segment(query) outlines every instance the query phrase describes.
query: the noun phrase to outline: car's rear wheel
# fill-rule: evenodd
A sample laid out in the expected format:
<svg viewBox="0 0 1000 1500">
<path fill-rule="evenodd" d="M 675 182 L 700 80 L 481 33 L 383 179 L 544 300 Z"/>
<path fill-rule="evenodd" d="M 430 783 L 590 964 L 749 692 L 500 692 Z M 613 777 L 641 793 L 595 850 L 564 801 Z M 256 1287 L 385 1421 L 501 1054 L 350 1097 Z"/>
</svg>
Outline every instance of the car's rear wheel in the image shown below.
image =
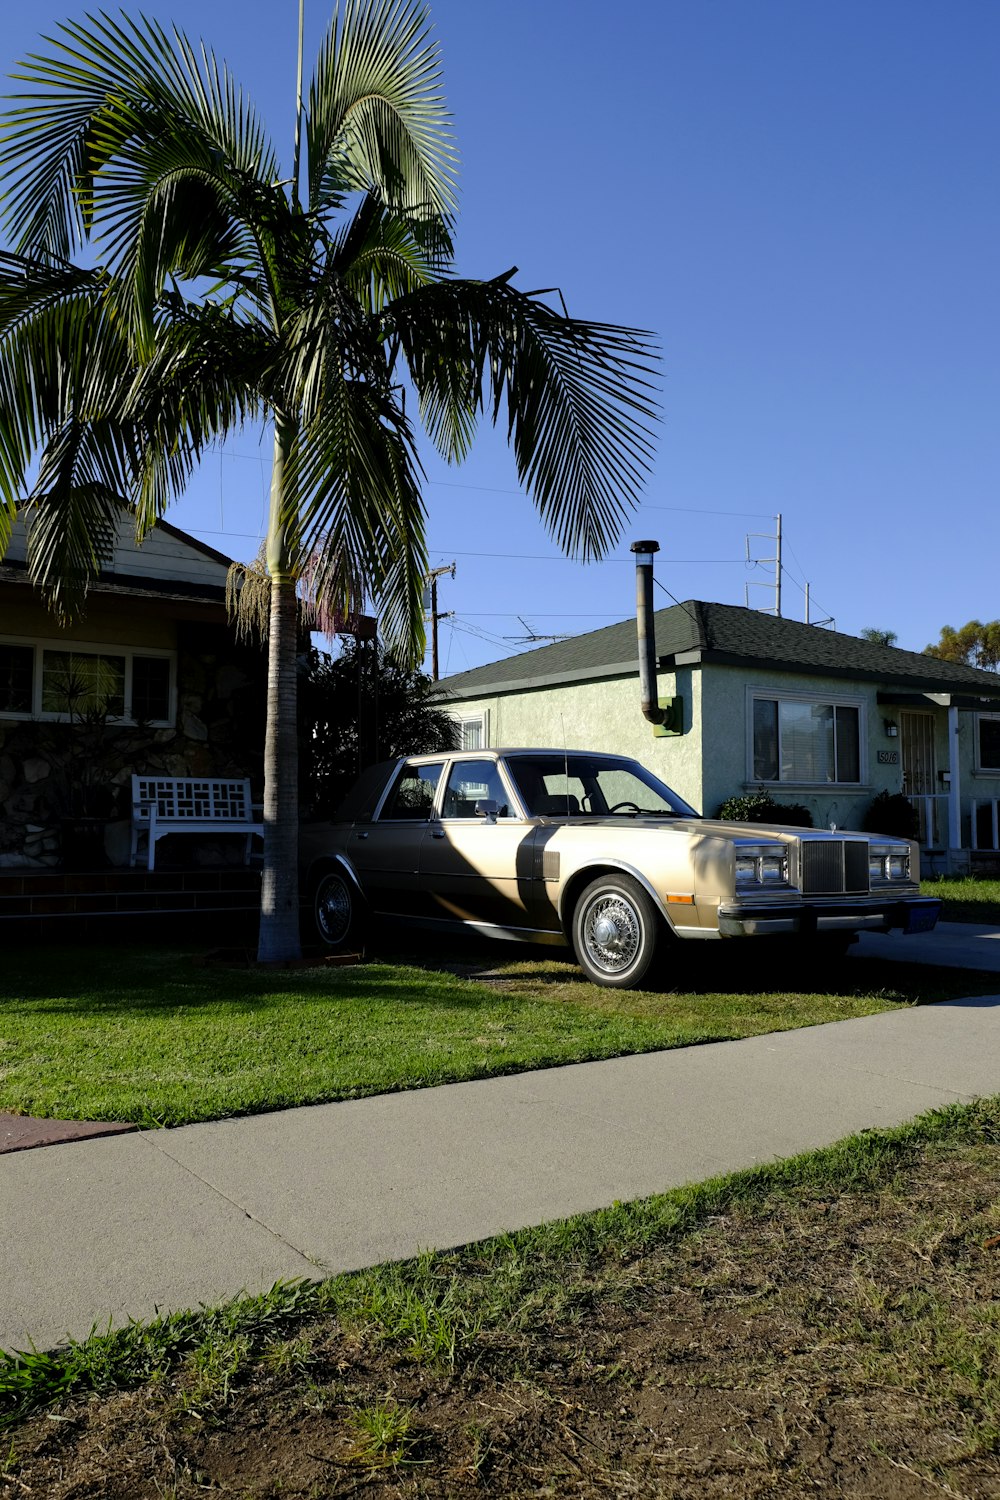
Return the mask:
<svg viewBox="0 0 1000 1500">
<path fill-rule="evenodd" d="M 356 887 L 341 870 L 332 869 L 321 873 L 314 886 L 312 904 L 314 930 L 321 945 L 332 952 L 339 951 L 358 941 L 362 933 L 363 921 L 362 905 Z"/>
<path fill-rule="evenodd" d="M 579 964 L 589 978 L 598 984 L 616 987 L 636 987 L 648 978 L 654 966 L 665 934 L 662 918 L 648 894 L 634 878 L 624 874 L 608 873 L 593 880 L 583 891 L 576 905 L 572 927 L 573 947 Z"/>
</svg>

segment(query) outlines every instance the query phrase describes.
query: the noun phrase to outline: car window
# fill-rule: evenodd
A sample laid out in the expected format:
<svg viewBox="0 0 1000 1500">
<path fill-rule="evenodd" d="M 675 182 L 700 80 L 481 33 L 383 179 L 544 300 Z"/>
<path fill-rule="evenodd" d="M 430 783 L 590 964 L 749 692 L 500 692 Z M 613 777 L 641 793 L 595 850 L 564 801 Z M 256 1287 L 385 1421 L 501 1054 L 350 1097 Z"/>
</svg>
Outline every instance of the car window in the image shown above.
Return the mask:
<svg viewBox="0 0 1000 1500">
<path fill-rule="evenodd" d="M 433 764 L 405 765 L 399 775 L 380 814 L 380 821 L 406 819 L 428 819 L 432 812 L 437 786 L 441 776 L 443 762 Z"/>
<path fill-rule="evenodd" d="M 598 771 L 595 777 L 596 790 L 608 810 L 622 805 L 639 807 L 645 810 L 656 811 L 671 810 L 669 802 L 657 790 L 641 779 L 628 767 L 613 766 Z"/>
<path fill-rule="evenodd" d="M 580 778 L 572 774 L 567 775 L 564 769 L 542 775 L 542 788 L 537 800 L 537 810 L 545 815 L 556 816 L 576 815 L 584 809 L 587 792 L 586 787 Z"/>
<path fill-rule="evenodd" d="M 519 754 L 510 757 L 507 766 L 530 813 L 536 816 L 606 815 L 614 809 L 632 817 L 638 812 L 670 816 L 697 816 L 687 804 L 640 764 L 624 757 L 592 756 L 575 752 Z"/>
<path fill-rule="evenodd" d="M 453 765 L 445 789 L 442 818 L 472 818 L 476 816 L 475 809 L 476 802 L 489 799 L 496 802 L 498 818 L 518 817 L 518 813 L 511 803 L 495 763 L 491 760 L 459 762 Z"/>
</svg>

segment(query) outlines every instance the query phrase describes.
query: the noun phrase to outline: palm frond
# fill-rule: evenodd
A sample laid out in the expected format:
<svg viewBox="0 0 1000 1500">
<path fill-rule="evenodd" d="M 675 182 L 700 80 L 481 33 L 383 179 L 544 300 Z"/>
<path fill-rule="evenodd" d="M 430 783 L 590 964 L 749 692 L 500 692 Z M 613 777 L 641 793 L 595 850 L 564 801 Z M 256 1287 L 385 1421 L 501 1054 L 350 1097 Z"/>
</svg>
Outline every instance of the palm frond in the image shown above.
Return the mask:
<svg viewBox="0 0 1000 1500">
<path fill-rule="evenodd" d="M 410 659 L 418 659 L 423 649 L 422 589 L 427 567 L 424 508 L 420 482 L 422 476 L 412 431 L 391 392 L 380 392 L 365 381 L 346 379 L 326 386 L 323 403 L 308 427 L 302 428 L 288 476 L 300 528 L 301 558 L 312 557 L 312 590 L 331 610 L 349 611 L 364 593 L 379 607 L 381 626 L 386 638 Z"/>
<path fill-rule="evenodd" d="M 329 259 L 330 269 L 339 276 L 355 301 L 370 312 L 380 311 L 386 304 L 438 279 L 449 270 L 453 253 L 450 235 L 444 222 L 435 218 L 413 220 L 389 211 L 377 197 L 368 193 L 332 243 Z"/>
<path fill-rule="evenodd" d="M 519 477 L 529 490 L 549 533 L 567 553 L 588 560 L 601 557 L 618 537 L 627 514 L 636 504 L 654 453 L 652 425 L 657 413 L 655 398 L 656 353 L 651 336 L 639 330 L 575 319 L 554 310 L 538 297 L 519 292 L 503 277 L 489 282 L 445 281 L 418 290 L 387 307 L 382 319 L 388 335 L 397 340 L 420 398 L 421 416 L 433 440 L 448 459 L 461 457 L 471 438 L 476 412 L 486 407 L 496 424 L 505 405 L 508 438 L 512 443 Z"/>
<path fill-rule="evenodd" d="M 128 502 L 122 488 L 122 478 L 131 469 L 135 454 L 128 452 L 128 435 L 116 422 L 69 420 L 44 449 L 38 476 L 25 505 L 28 526 L 27 575 L 41 590 L 54 614 L 64 623 L 77 616 L 90 584 L 111 557 L 119 519 Z"/>
<path fill-rule="evenodd" d="M 454 183 L 457 157 L 448 128 L 449 119 L 441 90 L 440 50 L 430 34 L 429 12 L 421 0 L 345 0 L 343 16 L 336 12 L 319 55 L 308 97 L 307 141 L 309 197 L 312 208 L 328 202 L 336 203 L 345 190 L 372 192 L 386 202 L 413 215 L 447 216 L 455 206 Z"/>
<path fill-rule="evenodd" d="M 142 535 L 182 493 L 207 443 L 230 433 L 266 412 L 275 377 L 275 351 L 267 330 L 258 323 L 240 321 L 231 310 L 210 304 L 188 303 L 178 296 L 169 298 L 158 320 L 153 353 L 137 370 L 125 403 L 126 414 L 140 435 L 142 459 L 135 495 L 138 533 Z"/>
<path fill-rule="evenodd" d="M 37 249 L 64 258 L 93 233 L 101 233 L 103 213 L 108 216 L 112 238 L 120 246 L 128 243 L 149 186 L 151 154 L 197 141 L 209 152 L 211 164 L 270 183 L 277 175 L 276 160 L 259 122 L 226 69 L 204 48 L 197 51 L 180 30 L 169 34 L 156 22 L 122 16 L 119 23 L 104 14 L 59 27 L 47 54 L 32 55 L 14 76 L 33 88 L 14 95 L 0 122 L 0 168 L 7 180 L 3 224 L 19 250 Z"/>
<path fill-rule="evenodd" d="M 17 255 L 0 254 L 0 487 L 7 502 L 16 502 L 35 452 L 60 437 L 68 423 L 86 423 L 112 411 L 120 401 L 130 377 L 130 353 L 111 312 L 106 279 L 98 272 Z"/>
</svg>

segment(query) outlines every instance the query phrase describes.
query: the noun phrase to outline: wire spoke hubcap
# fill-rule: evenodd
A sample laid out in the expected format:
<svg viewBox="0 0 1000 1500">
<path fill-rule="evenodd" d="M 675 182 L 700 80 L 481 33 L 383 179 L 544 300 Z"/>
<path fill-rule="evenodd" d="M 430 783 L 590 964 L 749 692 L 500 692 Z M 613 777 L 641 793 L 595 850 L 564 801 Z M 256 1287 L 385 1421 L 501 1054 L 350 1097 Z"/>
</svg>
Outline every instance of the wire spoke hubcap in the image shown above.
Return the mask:
<svg viewBox="0 0 1000 1500">
<path fill-rule="evenodd" d="M 317 895 L 316 908 L 316 921 L 323 938 L 330 943 L 341 941 L 346 935 L 350 924 L 351 912 L 351 903 L 349 894 L 343 881 L 336 879 L 331 879 L 324 882 Z"/>
<path fill-rule="evenodd" d="M 621 972 L 632 963 L 640 947 L 642 931 L 638 914 L 632 905 L 622 896 L 616 894 L 597 898 L 588 908 L 583 925 L 583 933 L 588 955 L 595 966 L 609 973 Z"/>
</svg>

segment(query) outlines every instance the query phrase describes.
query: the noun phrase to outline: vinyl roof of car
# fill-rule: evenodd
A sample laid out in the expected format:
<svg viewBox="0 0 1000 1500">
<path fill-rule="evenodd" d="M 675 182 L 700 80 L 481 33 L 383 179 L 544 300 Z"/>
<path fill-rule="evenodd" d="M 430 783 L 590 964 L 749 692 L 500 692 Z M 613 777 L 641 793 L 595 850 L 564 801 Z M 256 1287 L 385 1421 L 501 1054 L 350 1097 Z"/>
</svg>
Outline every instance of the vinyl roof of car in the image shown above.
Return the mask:
<svg viewBox="0 0 1000 1500">
<path fill-rule="evenodd" d="M 404 756 L 399 758 L 416 764 L 434 763 L 446 759 L 474 759 L 519 756 L 532 756 L 549 755 L 563 757 L 583 756 L 613 760 L 636 760 L 634 756 L 613 752 L 593 750 L 587 748 L 550 746 L 546 747 L 517 746 L 513 747 L 485 747 L 474 750 L 460 750 L 442 751 L 411 756 Z"/>
</svg>

